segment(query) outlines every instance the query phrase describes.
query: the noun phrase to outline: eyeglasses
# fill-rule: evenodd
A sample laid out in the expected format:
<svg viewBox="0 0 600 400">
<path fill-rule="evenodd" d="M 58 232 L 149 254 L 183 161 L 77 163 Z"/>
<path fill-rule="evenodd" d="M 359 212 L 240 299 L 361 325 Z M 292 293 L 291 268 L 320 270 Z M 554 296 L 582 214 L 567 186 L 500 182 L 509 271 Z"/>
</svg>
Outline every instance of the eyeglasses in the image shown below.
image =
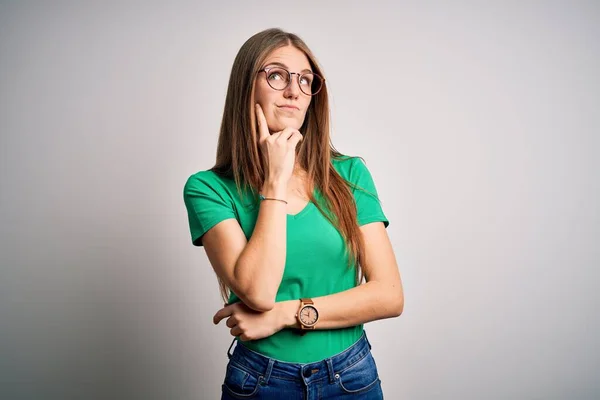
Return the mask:
<svg viewBox="0 0 600 400">
<path fill-rule="evenodd" d="M 267 81 L 270 87 L 280 91 L 286 89 L 291 83 L 292 79 L 291 75 L 295 74 L 297 77 L 298 84 L 302 92 L 307 95 L 314 96 L 322 89 L 325 79 L 314 73 L 293 73 L 281 67 L 272 67 L 270 68 L 264 68 L 258 71 L 258 73 L 265 72 Z"/>
</svg>

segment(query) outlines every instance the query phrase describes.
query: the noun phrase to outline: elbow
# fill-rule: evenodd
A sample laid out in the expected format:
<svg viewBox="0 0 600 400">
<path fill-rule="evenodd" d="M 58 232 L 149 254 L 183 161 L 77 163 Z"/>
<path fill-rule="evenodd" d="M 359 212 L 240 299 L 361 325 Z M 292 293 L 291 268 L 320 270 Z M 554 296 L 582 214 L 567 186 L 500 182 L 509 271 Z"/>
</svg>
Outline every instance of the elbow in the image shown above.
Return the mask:
<svg viewBox="0 0 600 400">
<path fill-rule="evenodd" d="M 275 306 L 278 287 L 271 287 L 270 282 L 262 277 L 257 277 L 254 275 L 246 273 L 242 274 L 240 270 L 244 271 L 244 267 L 239 268 L 239 258 L 234 269 L 233 281 L 237 283 L 236 287 L 238 290 L 238 296 L 246 306 L 258 312 L 266 312 L 272 310 Z"/>
<path fill-rule="evenodd" d="M 398 317 L 402 314 L 404 307 L 404 296 L 402 292 L 398 293 L 394 293 L 394 294 L 389 304 L 390 304 L 390 313 L 392 318 Z"/>
<path fill-rule="evenodd" d="M 265 312 L 269 311 L 273 309 L 275 305 L 275 296 L 255 295 L 250 294 L 245 296 L 244 303 L 250 308 L 256 311 L 261 312 Z"/>
<path fill-rule="evenodd" d="M 403 313 L 404 305 L 404 296 L 401 284 L 383 284 L 378 282 L 376 288 L 374 289 L 376 298 L 378 302 L 378 307 L 381 311 L 381 318 L 394 318 L 398 317 Z"/>
<path fill-rule="evenodd" d="M 275 306 L 276 293 L 271 294 L 265 287 L 256 287 L 256 285 L 246 285 L 237 286 L 237 291 L 233 290 L 247 307 L 259 312 L 266 312 L 272 310 Z"/>
<path fill-rule="evenodd" d="M 404 307 L 404 301 L 403 299 L 401 300 L 395 304 L 393 311 L 393 317 L 398 317 L 402 314 Z"/>
<path fill-rule="evenodd" d="M 265 312 L 269 311 L 273 309 L 275 305 L 275 301 L 255 300 L 247 300 L 249 301 L 244 303 L 250 308 L 256 311 L 261 312 Z"/>
</svg>

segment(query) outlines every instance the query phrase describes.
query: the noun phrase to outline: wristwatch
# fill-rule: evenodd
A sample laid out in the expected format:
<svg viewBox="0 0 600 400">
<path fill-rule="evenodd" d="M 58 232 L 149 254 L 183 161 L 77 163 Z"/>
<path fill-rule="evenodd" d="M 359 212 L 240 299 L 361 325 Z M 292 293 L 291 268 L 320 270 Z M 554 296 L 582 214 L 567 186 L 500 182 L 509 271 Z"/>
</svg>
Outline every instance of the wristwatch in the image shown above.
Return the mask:
<svg viewBox="0 0 600 400">
<path fill-rule="evenodd" d="M 305 334 L 307 330 L 314 330 L 319 318 L 319 314 L 317 309 L 314 305 L 312 299 L 308 298 L 301 298 L 300 300 L 301 304 L 296 315 L 297 320 L 299 321 L 301 333 Z"/>
</svg>

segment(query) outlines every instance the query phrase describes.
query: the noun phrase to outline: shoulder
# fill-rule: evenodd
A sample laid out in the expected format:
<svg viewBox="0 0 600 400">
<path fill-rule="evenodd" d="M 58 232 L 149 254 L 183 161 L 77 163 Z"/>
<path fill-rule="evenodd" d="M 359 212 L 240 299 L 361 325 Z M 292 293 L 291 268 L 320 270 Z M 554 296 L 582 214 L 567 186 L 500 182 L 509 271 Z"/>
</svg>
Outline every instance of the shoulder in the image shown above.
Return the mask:
<svg viewBox="0 0 600 400">
<path fill-rule="evenodd" d="M 192 195 L 200 193 L 216 193 L 227 192 L 228 187 L 232 184 L 233 181 L 216 173 L 211 170 L 203 170 L 190 175 L 187 179 L 184 185 L 184 197 L 192 196 Z"/>
<path fill-rule="evenodd" d="M 388 226 L 389 222 L 383 211 L 373 177 L 366 165 L 365 160 L 361 157 L 356 156 L 352 157 L 346 156 L 341 157 L 336 157 L 332 163 L 338 172 L 348 183 L 356 202 L 357 208 L 357 215 L 359 226 L 369 223 L 379 221 L 384 222 L 384 227 Z"/>
<path fill-rule="evenodd" d="M 350 182 L 355 182 L 360 179 L 360 177 L 366 174 L 370 175 L 369 171 L 363 158 L 359 156 L 342 155 L 337 157 L 332 158 L 332 164 L 335 169 L 344 179 Z"/>
</svg>

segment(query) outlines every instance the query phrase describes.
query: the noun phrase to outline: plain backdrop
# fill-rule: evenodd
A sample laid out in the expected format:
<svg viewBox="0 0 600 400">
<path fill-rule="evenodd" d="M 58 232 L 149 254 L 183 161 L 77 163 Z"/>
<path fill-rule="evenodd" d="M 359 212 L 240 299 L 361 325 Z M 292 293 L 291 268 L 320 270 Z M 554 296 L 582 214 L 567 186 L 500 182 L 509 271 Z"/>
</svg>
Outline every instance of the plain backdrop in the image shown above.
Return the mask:
<svg viewBox="0 0 600 400">
<path fill-rule="evenodd" d="M 225 325 L 213 326 L 211 318 L 221 305 L 216 278 L 203 249 L 192 246 L 181 189 L 190 174 L 212 167 L 229 74 L 235 55 L 246 39 L 265 28 L 278 27 L 299 34 L 316 55 L 324 70 L 331 96 L 332 142 L 342 153 L 363 156 L 373 176 L 390 223 L 388 230 L 404 282 L 405 308 L 402 317 L 367 324 L 386 399 L 591 399 L 600 397 L 599 271 L 600 263 L 600 77 L 600 4 L 594 1 L 414 1 L 382 2 L 334 1 L 111 2 L 1 1 L 0 6 L 0 399 L 218 399 L 231 338 Z"/>
</svg>

